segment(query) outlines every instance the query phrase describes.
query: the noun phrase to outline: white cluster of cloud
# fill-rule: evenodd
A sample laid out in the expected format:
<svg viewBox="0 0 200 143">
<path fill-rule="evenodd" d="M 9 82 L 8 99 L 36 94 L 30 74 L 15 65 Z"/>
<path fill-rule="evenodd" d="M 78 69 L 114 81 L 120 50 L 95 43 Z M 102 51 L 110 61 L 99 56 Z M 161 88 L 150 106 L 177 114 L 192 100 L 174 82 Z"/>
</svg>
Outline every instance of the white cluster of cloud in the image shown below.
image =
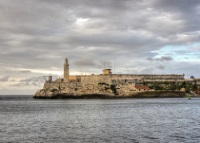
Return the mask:
<svg viewBox="0 0 200 143">
<path fill-rule="evenodd" d="M 200 64 L 199 60 L 200 48 L 200 29 L 199 25 L 200 21 L 200 0 L 102 0 L 98 1 L 92 0 L 14 0 L 0 0 L 0 63 L 0 84 L 2 93 L 16 93 L 17 88 L 21 88 L 25 94 L 32 93 L 29 89 L 38 89 L 37 85 L 41 85 L 42 81 L 34 78 L 42 78 L 43 75 L 54 74 L 62 76 L 64 58 L 68 57 L 70 64 L 70 70 L 72 74 L 89 74 L 93 73 L 100 74 L 103 67 L 115 68 L 115 73 L 129 73 L 138 74 L 142 73 L 165 74 L 186 74 L 186 76 L 194 75 L 196 77 L 200 77 L 199 70 Z M 14 92 L 5 92 L 5 89 L 9 89 Z M 33 81 L 28 82 L 29 79 Z"/>
</svg>

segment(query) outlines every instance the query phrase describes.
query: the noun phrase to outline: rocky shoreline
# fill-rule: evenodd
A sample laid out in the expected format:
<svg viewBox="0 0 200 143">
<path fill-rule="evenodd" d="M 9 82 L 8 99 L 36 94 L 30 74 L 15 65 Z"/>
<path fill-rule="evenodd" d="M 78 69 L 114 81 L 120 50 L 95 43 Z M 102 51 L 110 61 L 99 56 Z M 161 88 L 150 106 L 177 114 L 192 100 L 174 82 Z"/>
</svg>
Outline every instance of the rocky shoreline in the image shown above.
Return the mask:
<svg viewBox="0 0 200 143">
<path fill-rule="evenodd" d="M 51 94 L 51 96 L 41 95 L 43 96 L 34 95 L 33 98 L 38 99 L 114 99 L 131 98 L 184 98 L 188 96 L 185 92 L 177 91 L 148 91 L 146 92 L 139 92 L 129 95 L 120 95 L 102 94 L 83 94 L 79 95 L 65 94 Z M 188 95 L 191 97 L 195 97 L 192 95 Z"/>
</svg>

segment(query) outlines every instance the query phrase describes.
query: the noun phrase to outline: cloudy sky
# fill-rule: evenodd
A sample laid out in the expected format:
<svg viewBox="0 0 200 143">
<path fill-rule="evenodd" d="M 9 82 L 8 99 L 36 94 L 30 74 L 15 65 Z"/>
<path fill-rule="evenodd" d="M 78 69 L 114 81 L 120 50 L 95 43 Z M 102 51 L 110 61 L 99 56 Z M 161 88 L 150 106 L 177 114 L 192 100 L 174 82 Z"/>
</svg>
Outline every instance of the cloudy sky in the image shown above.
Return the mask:
<svg viewBox="0 0 200 143">
<path fill-rule="evenodd" d="M 200 0 L 97 0 L 0 0 L 0 94 L 33 94 L 37 89 L 41 88 L 44 81 L 42 76 L 52 74 L 55 78 L 62 77 L 64 59 L 68 57 L 70 65 L 70 74 L 98 74 L 102 72 L 102 68 L 112 68 L 114 73 L 147 74 L 183 74 L 187 77 L 193 76 L 200 77 L 200 6 Z"/>
</svg>

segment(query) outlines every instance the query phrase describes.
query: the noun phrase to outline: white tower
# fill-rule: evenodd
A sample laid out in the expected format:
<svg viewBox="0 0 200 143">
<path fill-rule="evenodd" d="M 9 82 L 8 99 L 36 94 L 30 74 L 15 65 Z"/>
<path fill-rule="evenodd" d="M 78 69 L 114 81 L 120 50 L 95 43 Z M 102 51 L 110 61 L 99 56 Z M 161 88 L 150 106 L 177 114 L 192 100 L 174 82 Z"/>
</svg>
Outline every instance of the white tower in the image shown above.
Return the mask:
<svg viewBox="0 0 200 143">
<path fill-rule="evenodd" d="M 69 68 L 68 59 L 66 57 L 64 64 L 64 82 L 68 82 L 69 80 Z"/>
</svg>

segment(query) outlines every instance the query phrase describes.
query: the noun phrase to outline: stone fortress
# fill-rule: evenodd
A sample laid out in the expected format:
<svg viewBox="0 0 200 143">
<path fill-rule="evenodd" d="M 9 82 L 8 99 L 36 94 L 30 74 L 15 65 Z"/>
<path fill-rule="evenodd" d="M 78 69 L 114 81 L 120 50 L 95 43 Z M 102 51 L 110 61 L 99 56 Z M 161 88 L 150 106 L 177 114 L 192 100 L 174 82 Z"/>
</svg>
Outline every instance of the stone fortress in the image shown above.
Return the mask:
<svg viewBox="0 0 200 143">
<path fill-rule="evenodd" d="M 119 96 L 128 96 L 137 92 L 148 91 L 153 91 L 149 87 L 144 85 L 144 83 L 167 82 L 178 82 L 180 83 L 185 81 L 184 74 L 157 75 L 147 74 L 112 74 L 112 73 L 111 69 L 104 69 L 102 74 L 98 75 L 70 75 L 69 70 L 69 65 L 67 57 L 64 62 L 64 78 L 59 78 L 54 81 L 52 81 L 52 76 L 49 76 L 47 80 L 45 81 L 43 89 L 38 90 L 35 94 L 34 97 L 47 97 L 64 96 L 62 97 L 72 96 L 77 97 L 75 96 L 90 95 L 96 95 Z"/>
</svg>

